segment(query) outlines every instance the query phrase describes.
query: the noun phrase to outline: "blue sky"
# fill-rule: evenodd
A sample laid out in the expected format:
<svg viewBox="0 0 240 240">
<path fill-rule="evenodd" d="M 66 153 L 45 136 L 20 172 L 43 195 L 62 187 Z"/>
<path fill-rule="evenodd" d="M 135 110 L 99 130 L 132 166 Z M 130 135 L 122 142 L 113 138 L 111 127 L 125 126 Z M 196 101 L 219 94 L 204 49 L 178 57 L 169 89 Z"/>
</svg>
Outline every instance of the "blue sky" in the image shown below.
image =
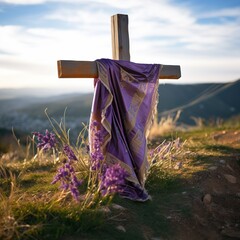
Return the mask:
<svg viewBox="0 0 240 240">
<path fill-rule="evenodd" d="M 93 90 L 92 79 L 57 79 L 56 61 L 60 59 L 79 60 L 94 60 L 100 58 L 111 58 L 111 35 L 110 16 L 119 13 L 128 14 L 129 20 L 131 60 L 135 62 L 170 64 L 180 64 L 182 69 L 182 78 L 178 80 L 168 80 L 164 82 L 179 83 L 224 82 L 236 80 L 240 77 L 240 0 L 191 0 L 185 1 L 173 0 L 61 0 L 0 0 L 0 88 L 19 87 L 55 88 L 60 88 L 66 91 L 89 91 Z"/>
</svg>

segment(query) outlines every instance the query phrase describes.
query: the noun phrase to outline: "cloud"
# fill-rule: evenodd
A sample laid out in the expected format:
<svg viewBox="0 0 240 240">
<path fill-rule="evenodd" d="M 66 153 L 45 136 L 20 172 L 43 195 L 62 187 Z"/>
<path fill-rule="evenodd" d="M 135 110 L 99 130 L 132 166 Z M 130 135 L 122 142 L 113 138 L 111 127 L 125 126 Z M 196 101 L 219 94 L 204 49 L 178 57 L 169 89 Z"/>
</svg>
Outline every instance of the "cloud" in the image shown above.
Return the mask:
<svg viewBox="0 0 240 240">
<path fill-rule="evenodd" d="M 48 10 L 41 18 L 50 23 L 54 21 L 55 27 L 44 26 L 40 27 L 13 25 L 0 26 L 0 86 L 8 86 L 11 82 L 15 86 L 39 86 L 44 85 L 54 87 L 54 86 L 75 89 L 79 88 L 92 89 L 92 81 L 84 79 L 57 79 L 56 61 L 60 59 L 79 60 L 92 60 L 104 57 L 111 58 L 111 37 L 110 16 L 119 11 L 129 15 L 131 60 L 137 62 L 171 64 L 180 64 L 182 68 L 182 78 L 176 82 L 204 82 L 225 81 L 237 79 L 240 75 L 239 41 L 240 37 L 240 26 L 236 8 L 228 8 L 200 15 L 188 6 L 165 0 L 160 1 L 154 0 L 145 1 L 141 0 L 130 0 L 123 3 L 122 0 L 108 1 L 109 0 L 87 1 L 62 0 L 65 5 L 57 4 L 54 10 Z M 231 16 L 237 17 L 229 21 L 218 23 L 200 23 L 201 18 L 222 17 Z M 8 0 L 9 3 L 47 3 L 43 0 L 34 1 Z"/>
<path fill-rule="evenodd" d="M 109 18 L 106 14 L 105 12 L 96 11 L 94 14 L 94 18 L 91 10 L 82 8 L 78 9 L 72 9 L 60 8 L 47 15 L 44 16 L 45 19 L 50 20 L 56 20 L 71 24 L 73 28 L 78 29 L 82 29 L 89 32 L 94 31 L 96 35 L 97 34 L 105 34 L 108 29 L 110 30 Z"/>
<path fill-rule="evenodd" d="M 174 41 L 176 46 L 179 45 L 186 49 L 198 51 L 204 51 L 224 49 L 229 49 L 229 46 L 237 45 L 236 38 L 240 38 L 240 25 L 238 21 L 232 22 L 227 22 L 219 24 L 201 24 L 198 20 L 202 17 L 196 17 L 195 12 L 185 6 L 180 6 L 177 4 L 172 4 L 168 1 L 162 1 L 150 0 L 149 4 L 145 5 L 143 1 L 127 1 L 131 3 L 124 4 L 125 9 L 129 15 L 130 21 L 130 35 L 133 40 L 138 39 L 142 42 L 153 44 L 157 44 L 157 41 L 161 46 L 164 42 L 166 47 L 173 47 Z M 56 20 L 73 24 L 73 28 L 86 28 L 96 31 L 96 34 L 107 33 L 105 29 L 109 29 L 109 17 L 106 17 L 106 10 L 104 6 L 119 8 L 121 1 L 111 1 L 101 0 L 102 7 L 99 3 L 98 10 L 93 13 L 96 9 L 96 5 L 88 5 L 87 7 L 75 8 L 58 8 L 44 17 L 50 20 Z M 222 9 L 214 13 L 217 15 L 232 15 L 238 12 L 234 9 Z M 209 16 L 213 13 L 209 13 L 205 16 Z M 234 38 L 231 36 L 237 36 Z"/>
<path fill-rule="evenodd" d="M 0 4 L 1 2 L 4 3 L 10 4 L 21 5 L 27 5 L 38 4 L 46 2 L 45 0 L 0 0 Z"/>
<path fill-rule="evenodd" d="M 218 11 L 214 11 L 202 13 L 197 17 L 201 18 L 209 18 L 226 17 L 235 17 L 240 18 L 240 7 L 235 7 L 233 8 L 229 8 L 219 9 Z"/>
<path fill-rule="evenodd" d="M 124 9 L 125 8 L 129 8 L 134 7 L 138 4 L 136 0 L 133 0 L 125 1 L 123 5 L 123 3 L 122 0 L 108 1 L 110 0 L 88 0 L 90 1 L 82 0 L 0 0 L 0 4 L 2 1 L 3 3 L 12 4 L 27 5 L 44 3 L 48 2 L 52 2 L 72 4 L 87 3 L 92 4 L 90 3 L 95 3 L 99 5 L 108 5 L 111 7 L 115 7 Z M 142 2 L 141 0 L 139 1 Z"/>
<path fill-rule="evenodd" d="M 0 37 L 0 86 L 3 87 L 38 87 L 43 86 L 50 87 L 63 88 L 82 89 L 86 91 L 92 90 L 92 81 L 80 79 L 57 79 L 57 60 L 64 59 L 81 60 L 92 60 L 103 57 L 111 58 L 111 43 L 109 37 L 109 43 L 104 37 L 98 36 L 97 41 L 95 41 L 95 35 L 84 31 L 48 28 L 31 28 L 16 26 L 5 26 L 0 28 L 0 35 L 4 37 Z M 5 54 L 1 54 L 2 50 Z"/>
</svg>

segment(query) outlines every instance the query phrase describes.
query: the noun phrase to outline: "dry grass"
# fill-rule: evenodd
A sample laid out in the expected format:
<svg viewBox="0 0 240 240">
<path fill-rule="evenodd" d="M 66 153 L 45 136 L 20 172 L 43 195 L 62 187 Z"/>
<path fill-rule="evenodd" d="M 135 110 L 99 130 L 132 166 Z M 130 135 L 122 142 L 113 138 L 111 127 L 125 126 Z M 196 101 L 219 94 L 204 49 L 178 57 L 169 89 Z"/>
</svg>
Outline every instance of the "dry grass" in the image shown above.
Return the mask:
<svg viewBox="0 0 240 240">
<path fill-rule="evenodd" d="M 21 206 L 21 202 L 24 201 L 25 194 L 20 192 L 18 185 L 18 181 L 16 176 L 8 169 L 1 165 L 0 168 L 0 175 L 2 179 L 1 184 L 5 189 L 0 188 L 0 239 L 8 240 L 13 239 L 24 239 L 24 237 L 30 234 L 38 225 L 33 225 L 22 223 L 23 216 L 16 216 L 14 213 L 14 209 Z"/>
<path fill-rule="evenodd" d="M 166 117 L 162 117 L 158 123 L 158 121 L 156 117 L 155 119 L 152 126 L 150 130 L 149 137 L 150 140 L 163 135 L 170 132 L 179 130 L 179 127 L 177 127 L 177 122 L 180 116 L 181 112 L 182 111 L 178 111 L 175 116 L 170 116 L 170 115 Z"/>
</svg>

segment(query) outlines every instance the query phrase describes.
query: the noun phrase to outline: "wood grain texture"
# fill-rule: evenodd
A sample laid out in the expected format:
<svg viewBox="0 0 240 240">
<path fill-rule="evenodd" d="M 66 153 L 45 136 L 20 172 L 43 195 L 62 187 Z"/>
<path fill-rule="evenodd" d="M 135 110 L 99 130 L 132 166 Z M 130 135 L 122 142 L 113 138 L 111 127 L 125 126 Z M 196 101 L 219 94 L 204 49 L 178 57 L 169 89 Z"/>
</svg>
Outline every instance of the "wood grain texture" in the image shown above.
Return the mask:
<svg viewBox="0 0 240 240">
<path fill-rule="evenodd" d="M 181 69 L 179 65 L 161 65 L 163 66 L 160 72 L 160 79 L 179 79 L 181 76 Z"/>
<path fill-rule="evenodd" d="M 95 61 L 78 61 L 64 60 L 60 60 L 57 62 L 58 66 L 58 77 L 61 78 L 94 78 L 98 77 L 98 75 L 97 66 Z M 163 66 L 160 73 L 160 79 L 179 79 L 181 76 L 181 70 L 179 65 L 163 65 Z"/>
<path fill-rule="evenodd" d="M 112 42 L 112 55 L 113 59 L 118 60 L 125 60 L 130 61 L 130 47 L 129 40 L 128 21 L 128 15 L 118 14 L 111 16 L 111 22 Z"/>
</svg>

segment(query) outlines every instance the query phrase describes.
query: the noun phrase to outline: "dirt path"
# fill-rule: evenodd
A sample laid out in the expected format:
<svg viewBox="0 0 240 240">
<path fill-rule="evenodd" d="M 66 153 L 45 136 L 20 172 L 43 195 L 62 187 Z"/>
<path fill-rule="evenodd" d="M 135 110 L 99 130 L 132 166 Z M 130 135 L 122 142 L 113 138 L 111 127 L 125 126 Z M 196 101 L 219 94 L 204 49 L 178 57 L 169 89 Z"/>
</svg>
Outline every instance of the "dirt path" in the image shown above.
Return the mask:
<svg viewBox="0 0 240 240">
<path fill-rule="evenodd" d="M 240 147 L 240 131 L 221 131 L 210 135 L 215 145 L 212 145 L 212 150 L 214 146 L 217 146 L 215 150 L 223 153 L 219 156 L 215 156 L 211 154 L 204 159 L 205 168 L 204 169 L 193 174 L 191 178 L 187 179 L 184 184 L 188 190 L 186 190 L 185 196 L 185 200 L 191 208 L 191 213 L 189 217 L 180 216 L 176 214 L 171 216 L 172 222 L 176 227 L 177 231 L 177 239 L 209 239 L 240 239 Z M 199 162 L 195 163 L 195 167 L 198 167 L 203 164 L 200 160 Z M 197 191 L 192 191 L 193 188 Z"/>
</svg>

